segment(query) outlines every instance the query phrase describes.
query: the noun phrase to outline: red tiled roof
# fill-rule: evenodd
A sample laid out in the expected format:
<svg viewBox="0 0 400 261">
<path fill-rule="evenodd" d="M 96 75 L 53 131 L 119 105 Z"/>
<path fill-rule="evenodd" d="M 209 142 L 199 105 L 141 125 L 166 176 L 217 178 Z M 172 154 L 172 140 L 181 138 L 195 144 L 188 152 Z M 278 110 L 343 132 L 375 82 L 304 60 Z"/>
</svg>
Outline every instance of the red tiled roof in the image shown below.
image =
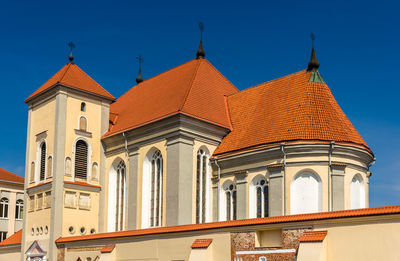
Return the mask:
<svg viewBox="0 0 400 261">
<path fill-rule="evenodd" d="M 75 181 L 64 181 L 64 183 L 71 184 L 79 185 L 84 186 L 99 188 L 100 188 L 102 187 L 97 185 L 86 183 L 87 182 Z"/>
<path fill-rule="evenodd" d="M 115 98 L 101 86 L 88 75 L 80 68 L 76 64 L 72 63 L 68 63 L 59 71 L 54 75 L 44 84 L 27 98 L 24 102 L 27 102 L 37 95 L 53 87 L 58 84 L 77 89 L 85 91 L 91 93 L 96 94 L 111 100 L 115 100 Z"/>
<path fill-rule="evenodd" d="M 13 182 L 24 184 L 24 178 L 20 176 L 10 172 L 1 168 L 0 169 L 0 181 Z"/>
<path fill-rule="evenodd" d="M 104 246 L 101 250 L 101 253 L 111 253 L 114 249 L 115 248 L 115 244 L 111 244 L 113 245 L 108 245 Z"/>
<path fill-rule="evenodd" d="M 213 229 L 231 228 L 243 226 L 261 225 L 285 223 L 324 220 L 333 219 L 371 216 L 400 214 L 400 205 L 395 205 L 391 206 L 369 208 L 350 210 L 336 211 L 316 213 L 269 217 L 263 218 L 247 219 L 228 221 L 217 222 L 197 224 L 163 227 L 162 227 L 115 232 L 94 234 L 95 235 L 89 235 L 66 237 L 61 237 L 55 241 L 57 243 L 61 243 L 79 241 L 101 239 L 105 239 L 126 237 L 159 234 L 194 231 L 208 230 Z"/>
<path fill-rule="evenodd" d="M 322 242 L 325 238 L 327 234 L 327 231 L 313 231 L 311 232 L 304 232 L 300 238 L 299 241 L 302 242 Z"/>
<path fill-rule="evenodd" d="M 191 247 L 192 249 L 197 248 L 208 248 L 211 243 L 212 243 L 212 239 L 197 239 L 192 243 Z"/>
<path fill-rule="evenodd" d="M 105 137 L 138 127 L 143 125 L 178 113 L 185 114 L 226 128 L 230 128 L 230 123 L 225 101 L 225 96 L 238 92 L 238 91 L 232 84 L 205 59 L 195 59 L 181 65 L 140 83 L 132 88 L 113 103 L 110 108 L 111 124 L 109 132 L 104 135 Z"/>
<path fill-rule="evenodd" d="M 0 247 L 3 246 L 13 245 L 17 244 L 21 244 L 22 238 L 22 229 L 21 229 L 9 237 L 4 240 L 5 241 L 0 242 Z"/>
<path fill-rule="evenodd" d="M 311 73 L 304 70 L 293 74 L 255 86 L 228 97 L 228 103 L 233 129 L 222 141 L 214 153 L 215 156 L 267 144 L 277 143 L 291 141 L 334 141 L 360 146 L 370 151 L 370 149 L 341 109 L 332 94 L 329 88 L 325 83 L 309 82 Z"/>
</svg>

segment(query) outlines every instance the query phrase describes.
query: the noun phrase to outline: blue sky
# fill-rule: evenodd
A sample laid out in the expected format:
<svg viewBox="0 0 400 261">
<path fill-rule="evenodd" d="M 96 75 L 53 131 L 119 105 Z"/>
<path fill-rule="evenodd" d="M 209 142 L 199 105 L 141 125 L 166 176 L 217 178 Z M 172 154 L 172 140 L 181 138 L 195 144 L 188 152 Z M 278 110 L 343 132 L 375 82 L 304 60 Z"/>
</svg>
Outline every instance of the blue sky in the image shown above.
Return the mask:
<svg viewBox="0 0 400 261">
<path fill-rule="evenodd" d="M 377 159 L 370 182 L 370 206 L 400 204 L 400 127 L 399 102 L 400 86 L 396 77 L 399 73 L 400 41 L 398 12 L 400 4 L 395 1 L 205 1 L 7 1 L 0 4 L 0 50 L 1 54 L 0 73 L 0 86 L 2 91 L 0 135 L 3 139 L 0 155 L 0 166 L 23 176 L 25 152 L 27 109 L 24 100 L 67 62 L 68 53 L 67 42 L 74 41 L 77 47 L 74 52 L 77 64 L 117 98 L 134 85 L 138 67 L 135 57 L 140 53 L 144 56 L 143 77 L 148 78 L 194 58 L 199 39 L 198 22 L 203 21 L 205 25 L 204 46 L 207 58 L 236 86 L 241 89 L 304 69 L 309 59 L 311 42 L 309 36 L 311 31 L 315 33 L 317 56 L 321 64 L 320 71 L 343 110 L 375 153 Z"/>
</svg>

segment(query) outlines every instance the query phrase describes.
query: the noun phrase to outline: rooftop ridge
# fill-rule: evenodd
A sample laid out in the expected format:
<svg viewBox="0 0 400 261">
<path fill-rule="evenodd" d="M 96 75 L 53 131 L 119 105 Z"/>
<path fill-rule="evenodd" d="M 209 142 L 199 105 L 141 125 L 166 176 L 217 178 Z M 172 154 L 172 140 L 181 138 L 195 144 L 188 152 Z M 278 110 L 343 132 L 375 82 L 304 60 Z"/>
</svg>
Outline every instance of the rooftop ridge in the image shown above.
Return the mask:
<svg viewBox="0 0 400 261">
<path fill-rule="evenodd" d="M 182 105 L 177 109 L 180 111 L 182 111 L 185 105 L 189 95 L 190 95 L 191 89 L 192 91 L 194 81 L 196 77 L 202 61 L 204 58 L 202 59 L 197 59 L 195 60 L 199 62 L 197 62 L 195 70 L 190 81 L 189 87 L 184 99 L 183 100 Z"/>
</svg>

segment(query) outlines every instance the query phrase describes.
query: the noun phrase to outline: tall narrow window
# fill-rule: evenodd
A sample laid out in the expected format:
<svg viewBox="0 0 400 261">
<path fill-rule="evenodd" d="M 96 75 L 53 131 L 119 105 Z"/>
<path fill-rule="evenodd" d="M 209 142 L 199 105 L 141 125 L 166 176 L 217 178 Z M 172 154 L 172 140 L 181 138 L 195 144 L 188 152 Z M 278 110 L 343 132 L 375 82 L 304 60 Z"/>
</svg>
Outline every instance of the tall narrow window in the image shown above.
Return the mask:
<svg viewBox="0 0 400 261">
<path fill-rule="evenodd" d="M 23 217 L 23 200 L 20 199 L 16 201 L 16 207 L 15 218 L 19 220 L 21 220 Z"/>
<path fill-rule="evenodd" d="M 236 186 L 233 184 L 231 184 L 225 188 L 226 206 L 226 220 L 236 220 L 237 216 L 236 211 L 237 213 L 236 206 L 237 202 L 236 197 Z"/>
<path fill-rule="evenodd" d="M 115 227 L 115 231 L 120 231 L 124 230 L 125 222 L 125 218 L 126 186 L 126 168 L 125 164 L 122 160 L 118 165 L 117 167 L 116 178 L 116 210 Z"/>
<path fill-rule="evenodd" d="M 79 130 L 83 131 L 87 131 L 87 119 L 85 117 L 81 116 L 79 120 Z"/>
<path fill-rule="evenodd" d="M 47 143 L 43 142 L 40 147 L 40 177 L 40 181 L 42 181 L 45 179 L 45 175 L 46 157 L 46 144 Z"/>
<path fill-rule="evenodd" d="M 362 177 L 358 174 L 356 174 L 353 178 L 351 182 L 350 189 L 351 203 L 351 209 L 365 208 L 365 186 Z"/>
<path fill-rule="evenodd" d="M 202 223 L 206 222 L 206 214 L 207 192 L 207 182 L 209 161 L 208 156 L 204 150 L 199 150 L 197 156 L 197 160 L 196 183 L 196 223 Z"/>
<path fill-rule="evenodd" d="M 84 112 L 86 111 L 86 104 L 87 103 L 83 102 L 81 104 L 81 111 Z"/>
<path fill-rule="evenodd" d="M 162 222 L 162 185 L 163 165 L 162 156 L 160 151 L 156 151 L 153 155 L 151 163 L 151 197 L 150 206 L 151 204 L 150 212 L 151 210 L 150 217 L 150 226 L 154 227 L 155 226 L 161 226 Z"/>
<path fill-rule="evenodd" d="M 9 200 L 6 198 L 4 197 L 0 199 L 0 218 L 8 218 L 8 214 Z"/>
<path fill-rule="evenodd" d="M 87 177 L 88 165 L 88 147 L 87 143 L 81 140 L 78 140 L 76 144 L 75 153 L 75 178 L 82 179 L 86 181 Z"/>
<path fill-rule="evenodd" d="M 249 205 L 250 207 L 250 218 L 254 218 L 255 217 L 259 218 L 268 216 L 268 184 L 264 177 L 260 176 L 256 176 L 253 180 L 250 187 L 250 194 L 251 192 L 250 199 L 251 201 Z"/>
</svg>

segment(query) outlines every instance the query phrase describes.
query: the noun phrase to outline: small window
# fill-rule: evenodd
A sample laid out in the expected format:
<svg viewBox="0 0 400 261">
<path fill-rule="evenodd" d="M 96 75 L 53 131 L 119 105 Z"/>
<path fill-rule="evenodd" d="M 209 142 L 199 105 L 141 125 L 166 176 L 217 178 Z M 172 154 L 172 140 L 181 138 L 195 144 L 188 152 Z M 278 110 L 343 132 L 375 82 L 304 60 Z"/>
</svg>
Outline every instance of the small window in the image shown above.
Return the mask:
<svg viewBox="0 0 400 261">
<path fill-rule="evenodd" d="M 19 220 L 21 220 L 23 217 L 23 200 L 20 199 L 16 201 L 16 209 L 15 218 Z"/>
<path fill-rule="evenodd" d="M 0 218 L 8 218 L 8 213 L 9 201 L 8 199 L 4 197 L 5 198 L 1 198 L 0 203 Z"/>
<path fill-rule="evenodd" d="M 81 104 L 81 111 L 84 112 L 86 111 L 86 104 L 87 103 L 83 102 Z"/>
<path fill-rule="evenodd" d="M 50 177 L 52 177 L 52 170 L 53 170 L 52 166 L 53 160 L 52 161 L 52 156 L 49 156 L 47 162 L 47 178 Z"/>
</svg>

